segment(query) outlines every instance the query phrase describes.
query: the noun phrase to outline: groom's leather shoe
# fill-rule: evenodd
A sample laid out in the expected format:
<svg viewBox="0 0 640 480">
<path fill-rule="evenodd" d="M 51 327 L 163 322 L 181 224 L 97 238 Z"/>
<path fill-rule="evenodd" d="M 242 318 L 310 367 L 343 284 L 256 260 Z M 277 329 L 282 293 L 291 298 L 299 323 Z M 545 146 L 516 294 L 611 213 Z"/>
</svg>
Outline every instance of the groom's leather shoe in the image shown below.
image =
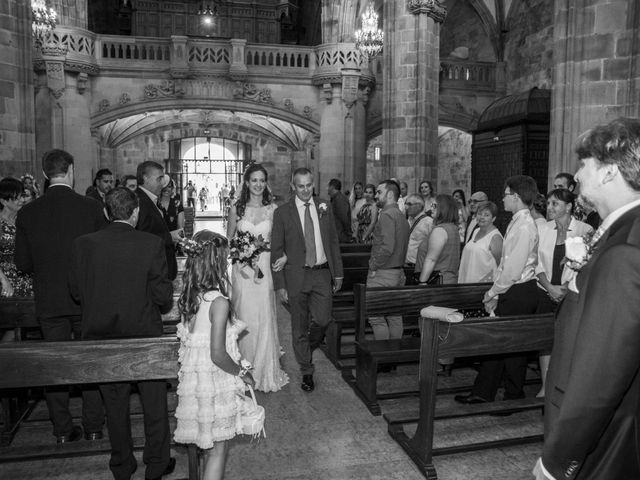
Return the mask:
<svg viewBox="0 0 640 480">
<path fill-rule="evenodd" d="M 456 395 L 454 398 L 455 401 L 462 404 L 474 404 L 487 403 L 487 401 L 480 397 L 473 395 L 469 394 L 471 395 Z"/>
<path fill-rule="evenodd" d="M 301 386 L 302 390 L 306 392 L 310 392 L 314 390 L 315 386 L 313 379 L 313 376 L 310 374 L 306 374 L 308 375 L 303 375 L 302 380 Z"/>
<path fill-rule="evenodd" d="M 151 478 L 145 477 L 145 480 L 161 480 L 163 476 L 170 475 L 174 471 L 176 466 L 176 462 L 175 458 L 171 457 L 168 464 L 163 474 L 159 477 Z"/>
<path fill-rule="evenodd" d="M 75 442 L 81 439 L 83 434 L 82 428 L 78 426 L 74 426 L 71 431 L 68 435 L 60 435 L 56 437 L 57 443 L 60 444 L 66 443 Z"/>
</svg>

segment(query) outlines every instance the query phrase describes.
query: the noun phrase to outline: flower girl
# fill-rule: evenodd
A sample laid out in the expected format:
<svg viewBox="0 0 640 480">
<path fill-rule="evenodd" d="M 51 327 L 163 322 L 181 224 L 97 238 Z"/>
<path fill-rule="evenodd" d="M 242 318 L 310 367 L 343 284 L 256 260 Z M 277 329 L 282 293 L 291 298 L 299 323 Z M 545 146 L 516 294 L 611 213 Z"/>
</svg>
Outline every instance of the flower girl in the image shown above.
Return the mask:
<svg viewBox="0 0 640 480">
<path fill-rule="evenodd" d="M 176 442 L 195 444 L 205 451 L 204 480 L 223 479 L 228 440 L 242 433 L 242 410 L 247 386 L 253 387 L 254 381 L 249 369 L 250 365 L 241 360 L 237 344 L 238 335 L 245 329 L 245 325 L 233 317 L 230 303 L 227 298 L 229 288 L 227 273 L 228 243 L 226 238 L 210 231 L 205 230 L 197 233 L 192 239 L 181 242 L 188 257 L 184 277 L 184 286 L 178 304 L 183 319 L 176 332 L 181 341 L 179 352 L 180 369 L 178 376 L 178 405 L 176 409 L 177 427 L 174 434 Z"/>
</svg>

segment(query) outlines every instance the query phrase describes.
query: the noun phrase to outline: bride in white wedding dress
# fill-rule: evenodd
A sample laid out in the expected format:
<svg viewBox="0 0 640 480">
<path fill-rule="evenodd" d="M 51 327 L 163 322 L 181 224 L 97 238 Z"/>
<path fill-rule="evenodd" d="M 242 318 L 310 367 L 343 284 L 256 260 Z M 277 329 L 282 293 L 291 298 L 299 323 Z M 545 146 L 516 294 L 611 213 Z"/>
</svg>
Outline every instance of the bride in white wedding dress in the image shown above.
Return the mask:
<svg viewBox="0 0 640 480">
<path fill-rule="evenodd" d="M 255 389 L 266 392 L 279 391 L 289 380 L 287 375 L 280 367 L 280 345 L 278 340 L 276 307 L 271 268 L 270 252 L 262 252 L 257 263 L 264 276 L 259 279 L 251 267 L 238 263 L 234 264 L 231 278 L 232 288 L 231 299 L 236 316 L 247 325 L 248 333 L 239 339 L 239 348 L 242 356 L 253 364 L 254 369 L 252 373 L 255 380 Z M 271 200 L 271 195 L 267 186 L 268 174 L 260 164 L 253 164 L 247 168 L 243 176 L 243 183 L 238 200 L 230 209 L 227 235 L 230 240 L 238 232 L 248 232 L 255 236 L 261 235 L 265 240 L 270 241 L 273 221 L 273 213 L 277 206 Z M 278 271 L 283 269 L 288 259 L 284 256 L 273 261 L 273 269 Z"/>
</svg>

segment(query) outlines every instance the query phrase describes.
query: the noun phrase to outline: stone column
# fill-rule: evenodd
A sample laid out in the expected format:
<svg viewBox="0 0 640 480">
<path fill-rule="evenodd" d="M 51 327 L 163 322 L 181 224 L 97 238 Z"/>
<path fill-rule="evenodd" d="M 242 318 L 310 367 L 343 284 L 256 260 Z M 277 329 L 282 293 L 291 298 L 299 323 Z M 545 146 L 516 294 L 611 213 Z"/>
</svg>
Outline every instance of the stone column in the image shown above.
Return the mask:
<svg viewBox="0 0 640 480">
<path fill-rule="evenodd" d="M 75 157 L 74 171 L 77 191 L 82 193 L 92 182 L 94 173 L 98 165 L 98 153 L 96 144 L 91 132 L 90 91 L 90 81 L 89 73 L 94 74 L 98 71 L 92 64 L 69 59 L 67 46 L 61 41 L 61 35 L 53 34 L 40 47 L 40 55 L 37 59 L 34 66 L 39 73 L 39 88 L 36 98 L 37 107 L 36 114 L 37 133 L 36 140 L 37 156 L 41 157 L 44 152 L 53 148 L 59 148 L 67 151 Z M 60 0 L 50 3 L 58 14 L 58 26 L 72 29 L 70 34 L 81 36 L 86 34 L 87 16 L 87 0 L 77 0 L 72 3 Z"/>
<path fill-rule="evenodd" d="M 366 115 L 365 108 L 368 97 L 370 78 L 362 76 L 359 68 L 343 68 L 340 73 L 322 85 L 322 97 L 326 103 L 321 115 L 320 128 L 319 154 L 316 178 L 319 193 L 325 196 L 328 182 L 332 178 L 338 178 L 343 184 L 344 189 L 350 189 L 355 180 L 366 181 Z"/>
<path fill-rule="evenodd" d="M 0 4 L 0 177 L 7 176 L 19 177 L 28 172 L 38 177 L 40 169 L 35 153 L 34 101 L 33 96 L 34 78 L 32 67 L 31 20 L 30 3 L 23 0 L 2 0 Z M 43 183 L 40 175 L 39 184 Z"/>
<path fill-rule="evenodd" d="M 555 69 L 552 96 L 551 130 L 549 160 L 549 186 L 556 173 L 563 172 L 575 172 L 577 168 L 574 150 L 576 140 L 581 133 L 599 123 L 605 123 L 619 116 L 640 117 L 640 4 L 635 0 L 556 0 L 555 5 L 554 45 Z"/>
<path fill-rule="evenodd" d="M 384 28 L 385 34 L 384 57 L 383 108 L 382 115 L 383 135 L 382 170 L 385 177 L 394 177 L 409 184 L 409 191 L 416 191 L 420 180 L 427 179 L 438 185 L 438 120 L 439 58 L 439 39 L 440 25 L 445 19 L 446 11 L 438 0 L 408 0 L 404 1 L 384 2 Z"/>
</svg>

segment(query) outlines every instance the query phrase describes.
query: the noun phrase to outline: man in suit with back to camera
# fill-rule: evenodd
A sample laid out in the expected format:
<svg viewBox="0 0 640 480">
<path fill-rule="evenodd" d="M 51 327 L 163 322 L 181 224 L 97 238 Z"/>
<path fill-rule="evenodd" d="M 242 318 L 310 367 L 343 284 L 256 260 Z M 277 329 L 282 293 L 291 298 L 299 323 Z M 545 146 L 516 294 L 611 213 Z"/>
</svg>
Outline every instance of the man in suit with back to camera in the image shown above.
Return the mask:
<svg viewBox="0 0 640 480">
<path fill-rule="evenodd" d="M 351 209 L 348 198 L 341 192 L 342 184 L 339 179 L 333 178 L 328 182 L 328 193 L 331 200 L 331 206 L 339 241 L 341 243 L 349 243 L 353 241 L 351 225 Z"/>
<path fill-rule="evenodd" d="M 177 264 L 174 240 L 178 242 L 179 238 L 173 238 L 171 234 L 160 210 L 157 205 L 158 199 L 163 187 L 168 183 L 165 178 L 164 169 L 161 165 L 153 161 L 145 161 L 138 165 L 137 170 L 137 177 L 138 187 L 136 191 L 139 201 L 139 214 L 136 229 L 142 231 L 151 233 L 159 237 L 163 240 L 167 262 L 169 279 L 174 280 L 177 275 Z"/>
<path fill-rule="evenodd" d="M 547 382 L 545 405 L 545 438 L 542 456 L 533 471 L 537 479 L 602 480 L 636 480 L 640 478 L 639 414 L 640 410 L 640 226 L 640 120 L 620 118 L 606 125 L 600 125 L 582 135 L 578 141 L 576 151 L 580 163 L 576 177 L 580 192 L 597 210 L 603 222 L 588 242 L 586 256 L 575 255 L 568 245 L 566 255 L 572 268 L 579 271 L 557 313 L 554 344 Z"/>
<path fill-rule="evenodd" d="M 19 211 L 16 221 L 16 237 L 15 262 L 18 269 L 25 272 L 33 272 L 36 313 L 45 341 L 66 341 L 80 338 L 81 312 L 80 307 L 71 297 L 67 282 L 72 243 L 77 237 L 101 229 L 106 223 L 100 203 L 74 192 L 74 157 L 62 150 L 52 150 L 44 154 L 42 162 L 43 173 L 51 184 L 44 195 L 26 205 Z M 82 438 L 82 428 L 73 425 L 69 405 L 69 388 L 47 388 L 45 395 L 57 442 L 62 443 L 77 441 Z M 98 387 L 83 387 L 83 416 L 82 421 L 86 440 L 96 440 L 102 438 L 102 427 L 104 423 L 104 412 Z"/>
<path fill-rule="evenodd" d="M 343 277 L 343 269 L 337 233 L 331 208 L 327 201 L 313 197 L 314 184 L 312 172 L 305 168 L 295 169 L 292 179 L 292 186 L 295 194 L 291 200 L 278 208 L 274 214 L 271 242 L 271 258 L 278 258 L 284 254 L 289 258 L 284 269 L 273 273 L 274 287 L 281 302 L 289 304 L 292 324 L 293 349 L 302 374 L 302 389 L 308 393 L 314 389 L 312 354 L 322 341 L 331 318 L 332 308 L 332 293 L 341 289 Z"/>
<path fill-rule="evenodd" d="M 169 310 L 171 306 L 173 287 L 168 277 L 163 241 L 157 236 L 134 229 L 139 217 L 138 195 L 123 186 L 109 191 L 105 197 L 107 212 L 112 223 L 103 230 L 77 238 L 73 244 L 69 281 L 71 294 L 82 305 L 82 338 L 86 340 L 138 337 L 160 337 L 164 331 L 160 312 Z M 143 458 L 146 465 L 146 478 L 151 479 L 170 474 L 175 467 L 175 459 L 170 459 L 170 434 L 168 416 L 166 382 L 157 380 L 137 382 L 144 413 L 145 443 Z M 116 480 L 128 480 L 137 468 L 137 462 L 133 454 L 129 406 L 131 386 L 129 382 L 100 384 L 107 416 L 107 424 L 112 450 L 109 466 Z"/>
</svg>

